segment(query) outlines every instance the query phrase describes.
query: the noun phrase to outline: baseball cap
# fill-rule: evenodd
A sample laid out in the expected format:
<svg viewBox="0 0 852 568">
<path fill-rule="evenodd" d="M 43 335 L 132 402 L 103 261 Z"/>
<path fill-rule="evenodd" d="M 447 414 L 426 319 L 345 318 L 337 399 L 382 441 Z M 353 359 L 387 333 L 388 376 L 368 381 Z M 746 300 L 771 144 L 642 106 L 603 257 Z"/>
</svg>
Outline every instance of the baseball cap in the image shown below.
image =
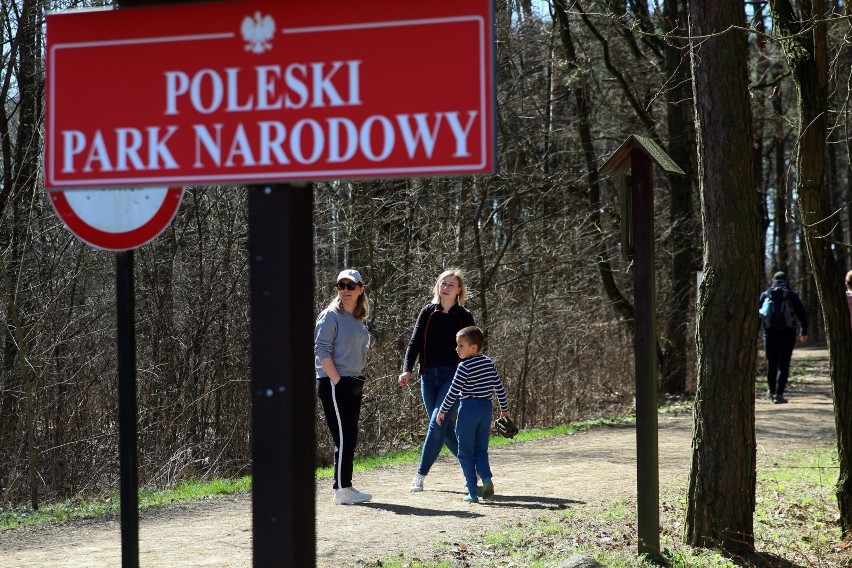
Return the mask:
<svg viewBox="0 0 852 568">
<path fill-rule="evenodd" d="M 338 274 L 336 282 L 339 282 L 344 279 L 348 279 L 356 283 L 363 283 L 363 281 L 360 273 L 353 269 L 345 269 Z"/>
<path fill-rule="evenodd" d="M 785 272 L 781 271 L 777 271 L 773 276 L 773 279 L 778 280 L 787 280 L 787 276 Z"/>
</svg>

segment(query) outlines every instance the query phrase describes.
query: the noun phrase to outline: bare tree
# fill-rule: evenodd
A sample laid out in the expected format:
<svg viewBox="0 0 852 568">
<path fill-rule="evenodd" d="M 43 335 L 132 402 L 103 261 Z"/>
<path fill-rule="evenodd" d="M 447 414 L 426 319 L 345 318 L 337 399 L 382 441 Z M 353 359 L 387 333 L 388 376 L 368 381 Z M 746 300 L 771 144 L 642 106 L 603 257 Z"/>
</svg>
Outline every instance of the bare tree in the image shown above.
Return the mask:
<svg viewBox="0 0 852 568">
<path fill-rule="evenodd" d="M 796 158 L 796 192 L 808 253 L 822 310 L 830 357 L 830 373 L 833 390 L 840 471 L 836 491 L 840 515 L 840 525 L 844 538 L 852 536 L 852 426 L 849 419 L 852 414 L 852 357 L 849 347 L 852 342 L 852 332 L 842 289 L 838 286 L 842 273 L 835 260 L 830 237 L 836 223 L 826 205 L 825 168 L 828 105 L 827 92 L 828 68 L 826 22 L 828 7 L 820 0 L 800 4 L 798 13 L 788 0 L 772 0 L 770 4 L 777 32 L 797 88 L 799 137 Z"/>
<path fill-rule="evenodd" d="M 6 309 L 6 325 L 4 359 L 9 365 L 0 376 L 0 400 L 3 407 L 0 412 L 0 430 L 7 432 L 18 430 L 17 417 L 24 416 L 21 430 L 26 433 L 23 445 L 0 443 L 0 464 L 15 464 L 24 456 L 14 456 L 15 448 L 25 447 L 30 504 L 34 509 L 39 507 L 38 479 L 38 451 L 36 439 L 36 409 L 37 375 L 31 357 L 32 309 L 20 285 L 23 280 L 23 259 L 29 252 L 28 208 L 38 188 L 39 127 L 42 117 L 42 6 L 38 0 L 26 0 L 20 4 L 3 3 L 3 36 L 8 42 L 1 74 L 0 97 L 4 107 L 0 119 L 0 157 L 3 167 L 3 184 L 0 190 L 0 245 L 6 252 L 6 257 L 0 266 Z M 0 467 L 0 485 L 11 476 Z"/>
</svg>

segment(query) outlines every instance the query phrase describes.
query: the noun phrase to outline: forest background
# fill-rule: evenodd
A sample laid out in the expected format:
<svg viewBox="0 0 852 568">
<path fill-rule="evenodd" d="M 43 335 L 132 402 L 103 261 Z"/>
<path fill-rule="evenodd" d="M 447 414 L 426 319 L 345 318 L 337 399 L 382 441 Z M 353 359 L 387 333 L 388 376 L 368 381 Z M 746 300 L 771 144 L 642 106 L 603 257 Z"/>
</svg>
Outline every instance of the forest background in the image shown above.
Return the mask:
<svg viewBox="0 0 852 568">
<path fill-rule="evenodd" d="M 498 171 L 492 176 L 320 183 L 314 185 L 314 273 L 317 293 L 303 307 L 317 313 L 333 295 L 334 274 L 348 266 L 364 273 L 372 308 L 368 324 L 373 334 L 359 451 L 367 455 L 419 444 L 425 423 L 418 390 L 398 388 L 396 380 L 416 314 L 429 297 L 437 274 L 454 266 L 466 272 L 470 309 L 487 334 L 487 352 L 498 362 L 517 417 L 525 428 L 567 423 L 629 407 L 633 399 L 632 265 L 621 253 L 618 179 L 601 179 L 597 170 L 631 133 L 655 138 L 687 175 L 658 176 L 655 205 L 657 354 L 661 394 L 678 397 L 695 391 L 700 374 L 697 348 L 697 277 L 707 257 L 699 197 L 700 155 L 690 56 L 687 2 L 497 0 L 496 44 Z M 93 5 L 84 1 L 13 0 L 2 3 L 0 89 L 4 111 L 0 117 L 0 282 L 4 299 L 0 317 L 0 508 L 91 495 L 118 487 L 114 256 L 82 244 L 62 226 L 45 196 L 40 172 L 45 12 Z M 163 487 L 189 477 L 233 477 L 250 473 L 249 323 L 246 190 L 233 187 L 188 187 L 178 216 L 160 238 L 136 251 L 136 288 L 140 483 Z M 749 196 L 760 220 L 744 215 L 741 222 L 763 252 L 763 267 L 739 266 L 765 284 L 775 270 L 784 269 L 812 315 L 810 342 L 824 341 L 821 304 L 806 250 L 801 209 L 797 205 L 797 153 L 801 137 L 796 79 L 770 17 L 770 2 L 728 2 L 738 19 L 725 33 L 745 43 L 751 152 L 728 151 L 754 176 Z M 801 23 L 815 14 L 825 38 L 827 100 L 822 203 L 827 229 L 818 235 L 835 264 L 838 292 L 852 260 L 852 176 L 850 172 L 850 12 L 845 2 L 798 2 Z M 325 432 L 318 431 L 318 462 L 327 464 L 332 453 Z M 724 230 L 729 220 L 704 215 L 704 232 Z M 724 313 L 725 296 L 707 303 Z M 728 118 L 719 114 L 720 131 L 729 131 Z"/>
</svg>

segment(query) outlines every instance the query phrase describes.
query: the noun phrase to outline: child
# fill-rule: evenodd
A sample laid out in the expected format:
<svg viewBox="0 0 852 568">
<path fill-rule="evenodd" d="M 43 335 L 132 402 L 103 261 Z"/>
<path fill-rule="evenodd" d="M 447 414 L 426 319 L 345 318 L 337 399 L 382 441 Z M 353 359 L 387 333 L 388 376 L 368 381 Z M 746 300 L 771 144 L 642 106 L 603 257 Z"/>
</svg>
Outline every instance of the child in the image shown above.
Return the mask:
<svg viewBox="0 0 852 568">
<path fill-rule="evenodd" d="M 484 339 L 482 331 L 476 325 L 462 328 L 456 335 L 456 351 L 461 360 L 459 364 L 449 390 L 441 406 L 435 421 L 440 425 L 457 400 L 460 400 L 456 428 L 458 443 L 458 458 L 466 479 L 468 493 L 463 500 L 470 503 L 478 503 L 477 474 L 483 479 L 482 497 L 486 499 L 494 496 L 494 488 L 487 454 L 492 414 L 492 394 L 497 393 L 501 417 L 510 417 L 505 389 L 491 359 L 480 353 Z"/>
</svg>

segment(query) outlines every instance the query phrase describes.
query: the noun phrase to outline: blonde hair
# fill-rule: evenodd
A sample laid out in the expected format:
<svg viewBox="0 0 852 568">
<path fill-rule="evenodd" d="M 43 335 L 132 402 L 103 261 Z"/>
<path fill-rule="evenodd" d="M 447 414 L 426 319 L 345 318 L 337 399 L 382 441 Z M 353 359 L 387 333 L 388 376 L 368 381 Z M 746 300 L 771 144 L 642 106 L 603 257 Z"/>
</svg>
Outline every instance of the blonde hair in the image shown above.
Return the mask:
<svg viewBox="0 0 852 568">
<path fill-rule="evenodd" d="M 845 279 L 846 281 L 847 286 L 851 291 L 852 289 L 852 270 L 850 270 L 846 275 Z"/>
<path fill-rule="evenodd" d="M 460 269 L 447 269 L 439 275 L 434 286 L 432 304 L 440 304 L 440 286 L 443 279 L 449 276 L 456 278 L 459 286 L 459 292 L 457 298 L 457 302 L 460 306 L 464 306 L 466 299 L 466 287 L 465 287 L 463 274 Z"/>
<path fill-rule="evenodd" d="M 366 292 L 366 288 L 363 283 L 359 283 L 362 287 L 362 293 L 358 296 L 355 307 L 353 311 L 353 317 L 358 320 L 363 320 L 367 318 L 369 314 L 369 304 Z M 328 308 L 341 312 L 345 311 L 345 309 L 339 295 L 335 295 L 329 304 Z"/>
</svg>

